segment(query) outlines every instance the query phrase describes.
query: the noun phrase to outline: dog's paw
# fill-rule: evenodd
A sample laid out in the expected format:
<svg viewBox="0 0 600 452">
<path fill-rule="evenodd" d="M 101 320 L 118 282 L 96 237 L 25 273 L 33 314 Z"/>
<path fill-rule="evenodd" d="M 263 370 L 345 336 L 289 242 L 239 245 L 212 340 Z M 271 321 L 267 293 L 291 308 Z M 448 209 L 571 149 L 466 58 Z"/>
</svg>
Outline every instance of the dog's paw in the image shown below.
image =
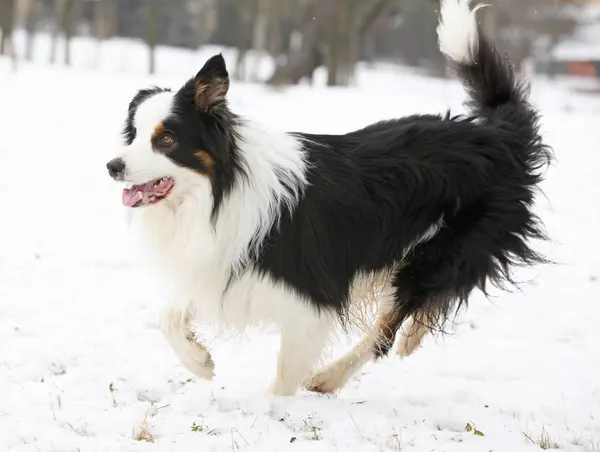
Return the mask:
<svg viewBox="0 0 600 452">
<path fill-rule="evenodd" d="M 183 356 L 181 356 L 181 360 L 185 367 L 198 377 L 203 379 L 210 380 L 214 379 L 214 372 L 215 364 L 208 350 L 199 344 L 190 342 L 189 346 Z"/>
<path fill-rule="evenodd" d="M 189 370 L 197 376 L 197 377 L 208 380 L 212 380 L 214 377 L 214 362 L 210 356 L 210 354 L 206 353 L 206 357 L 196 360 L 191 360 L 185 363 Z"/>
<path fill-rule="evenodd" d="M 332 394 L 338 391 L 343 383 L 329 370 L 325 370 L 314 375 L 306 382 L 305 387 L 308 391 L 323 394 Z"/>
</svg>

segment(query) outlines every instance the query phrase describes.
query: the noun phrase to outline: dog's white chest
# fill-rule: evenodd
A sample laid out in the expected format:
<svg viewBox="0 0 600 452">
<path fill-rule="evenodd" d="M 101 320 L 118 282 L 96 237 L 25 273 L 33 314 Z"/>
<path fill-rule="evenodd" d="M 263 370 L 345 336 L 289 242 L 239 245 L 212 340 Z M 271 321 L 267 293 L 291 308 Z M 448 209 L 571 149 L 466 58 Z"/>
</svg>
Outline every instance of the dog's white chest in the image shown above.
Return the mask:
<svg viewBox="0 0 600 452">
<path fill-rule="evenodd" d="M 160 205 L 150 208 L 132 212 L 131 223 L 133 233 L 147 262 L 156 273 L 169 304 L 190 304 L 199 320 L 222 323 L 241 328 L 254 323 L 271 322 L 280 323 L 294 314 L 296 303 L 289 303 L 290 298 L 295 298 L 281 285 L 260 277 L 251 272 L 236 279 L 228 286 L 230 262 L 219 250 L 218 240 L 205 212 L 191 206 L 181 206 L 176 211 Z M 305 310 L 304 302 L 299 309 Z"/>
</svg>

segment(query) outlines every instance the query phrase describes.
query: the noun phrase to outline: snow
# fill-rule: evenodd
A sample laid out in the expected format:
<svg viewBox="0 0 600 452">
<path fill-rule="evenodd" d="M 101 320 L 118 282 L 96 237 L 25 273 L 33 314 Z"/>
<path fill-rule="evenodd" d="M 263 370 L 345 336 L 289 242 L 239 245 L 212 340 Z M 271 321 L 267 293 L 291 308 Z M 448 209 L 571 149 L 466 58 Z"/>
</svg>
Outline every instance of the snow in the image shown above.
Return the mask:
<svg viewBox="0 0 600 452">
<path fill-rule="evenodd" d="M 194 380 L 178 361 L 157 328 L 157 313 L 162 304 L 131 248 L 118 189 L 108 176 L 104 164 L 114 155 L 128 101 L 137 88 L 156 83 L 176 87 L 199 68 L 213 48 L 190 52 L 163 49 L 157 77 L 144 76 L 144 55 L 111 42 L 95 67 L 85 50 L 74 51 L 74 69 L 45 66 L 45 57 L 12 73 L 8 62 L 0 59 L 0 203 L 3 212 L 0 239 L 0 450 L 13 452 L 118 451 L 282 451 L 286 450 L 343 451 L 532 451 L 555 446 L 567 451 L 600 452 L 600 280 L 600 262 L 597 232 L 600 228 L 600 162 L 598 130 L 600 103 L 595 97 L 574 94 L 564 85 L 535 80 L 532 99 L 542 108 L 547 141 L 555 147 L 558 161 L 550 171 L 537 207 L 554 242 L 538 246 L 558 263 L 521 272 L 522 292 L 496 293 L 490 302 L 478 293 L 450 336 L 426 339 L 421 350 L 402 361 L 395 356 L 370 364 L 335 397 L 302 392 L 291 398 L 270 398 L 263 394 L 274 375 L 278 338 L 272 330 L 254 331 L 239 339 L 218 338 L 211 344 L 217 375 L 213 382 Z M 302 86 L 275 90 L 258 85 L 232 82 L 231 101 L 237 112 L 254 115 L 284 129 L 342 133 L 376 120 L 406 114 L 460 109 L 464 96 L 458 83 L 418 76 L 405 69 L 379 65 L 375 69 L 361 66 L 355 87 L 332 89 Z M 347 349 L 355 338 L 340 338 L 332 357 Z M 467 424 L 484 433 L 482 437 L 466 430 Z"/>
</svg>

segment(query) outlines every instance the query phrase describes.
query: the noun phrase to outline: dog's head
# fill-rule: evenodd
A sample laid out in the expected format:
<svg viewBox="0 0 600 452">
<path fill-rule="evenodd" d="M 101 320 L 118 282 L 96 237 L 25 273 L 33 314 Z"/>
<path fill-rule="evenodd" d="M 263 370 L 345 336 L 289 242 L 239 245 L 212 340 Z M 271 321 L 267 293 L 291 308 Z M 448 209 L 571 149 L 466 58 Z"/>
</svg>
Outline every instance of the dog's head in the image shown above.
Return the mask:
<svg viewBox="0 0 600 452">
<path fill-rule="evenodd" d="M 217 208 L 222 198 L 231 188 L 237 166 L 235 126 L 237 119 L 229 109 L 226 100 L 229 84 L 229 78 L 223 57 L 219 54 L 209 59 L 198 73 L 176 92 L 160 88 L 145 89 L 138 92 L 130 102 L 123 133 L 125 144 L 123 151 L 115 158 L 107 163 L 108 172 L 113 179 L 129 184 L 123 191 L 122 200 L 124 205 L 132 208 L 150 206 L 167 199 L 173 200 L 181 197 L 194 188 L 210 182 L 213 198 L 213 210 Z"/>
</svg>

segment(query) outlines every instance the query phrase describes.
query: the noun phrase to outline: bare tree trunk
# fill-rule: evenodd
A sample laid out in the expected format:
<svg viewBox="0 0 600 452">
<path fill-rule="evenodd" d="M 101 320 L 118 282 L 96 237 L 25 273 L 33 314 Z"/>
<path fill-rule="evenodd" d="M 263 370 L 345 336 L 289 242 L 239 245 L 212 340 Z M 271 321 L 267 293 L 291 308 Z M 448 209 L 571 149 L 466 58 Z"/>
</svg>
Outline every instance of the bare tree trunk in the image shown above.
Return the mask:
<svg viewBox="0 0 600 452">
<path fill-rule="evenodd" d="M 94 35 L 97 40 L 102 41 L 107 39 L 115 33 L 115 24 L 114 22 L 116 18 L 116 0 L 96 0 L 94 3 Z"/>
<path fill-rule="evenodd" d="M 78 15 L 78 0 L 65 0 L 64 7 L 62 13 L 61 27 L 64 38 L 64 63 L 68 66 L 72 64 L 71 47 L 71 40 L 74 33 Z"/>
<path fill-rule="evenodd" d="M 26 35 L 25 38 L 25 59 L 28 61 L 32 61 L 34 56 L 34 41 L 37 27 L 40 21 L 42 14 L 42 5 L 40 0 L 26 0 L 24 11 L 24 22 Z"/>
<path fill-rule="evenodd" d="M 326 41 L 327 45 L 324 59 L 327 70 L 327 86 L 335 86 L 337 83 L 337 74 L 340 45 L 340 39 L 339 35 L 341 34 L 339 29 L 340 25 L 338 22 L 336 26 L 330 26 L 326 28 Z M 344 6 L 337 2 L 336 9 L 334 16 L 340 16 L 340 9 Z M 339 17 L 335 18 L 339 20 Z"/>
<path fill-rule="evenodd" d="M 275 0 L 271 5 L 268 11 L 268 20 L 269 18 L 268 29 L 267 46 L 266 51 L 276 59 L 282 52 L 282 35 L 281 30 L 282 8 L 282 0 Z"/>
<path fill-rule="evenodd" d="M 286 65 L 278 67 L 267 83 L 274 84 L 296 84 L 304 77 L 311 77 L 313 72 L 327 59 L 328 67 L 334 64 L 337 68 L 339 58 L 345 59 L 349 62 L 358 58 L 358 47 L 372 29 L 378 18 L 382 15 L 392 2 L 392 0 L 371 0 L 371 6 L 362 19 L 356 10 L 363 0 L 346 0 L 342 2 L 338 0 L 314 0 L 308 4 L 302 28 L 302 44 L 300 50 L 290 55 Z M 355 31 L 346 35 L 350 40 L 342 54 L 337 56 L 343 46 L 343 36 L 337 40 L 333 37 L 341 27 L 335 14 L 337 8 L 344 8 L 348 3 L 351 7 L 348 12 L 355 11 L 348 20 L 347 24 L 351 24 L 350 29 Z M 328 74 L 328 82 L 337 84 L 337 71 L 332 74 Z M 330 44 L 334 41 L 340 42 L 332 47 L 326 45 L 326 53 L 323 48 L 323 42 Z M 345 68 L 347 80 L 350 73 Z M 348 56 L 342 57 L 346 51 Z M 356 55 L 352 59 L 349 55 Z M 332 24 L 332 20 L 337 21 Z"/>
<path fill-rule="evenodd" d="M 98 68 L 101 58 L 101 53 L 102 43 L 105 38 L 106 31 L 105 28 L 104 10 L 108 4 L 107 0 L 96 0 L 93 5 L 93 21 L 92 32 L 96 41 L 93 67 Z"/>
<path fill-rule="evenodd" d="M 377 21 L 383 14 L 391 4 L 393 0 L 376 0 L 374 4 L 371 8 L 367 14 L 363 19 L 359 28 L 359 38 L 364 39 L 365 37 L 371 30 Z"/>
<path fill-rule="evenodd" d="M 16 0 L 0 0 L 0 27 L 1 31 L 0 42 L 0 55 L 9 55 L 13 58 L 16 58 L 13 42 L 13 33 L 15 22 L 15 18 Z"/>
<path fill-rule="evenodd" d="M 58 41 L 61 31 L 61 19 L 63 16 L 63 11 L 65 8 L 66 0 L 54 0 L 54 8 L 53 15 L 54 13 L 53 27 L 51 41 L 51 46 L 49 58 L 49 63 L 53 65 L 56 61 L 58 45 Z"/>
<path fill-rule="evenodd" d="M 94 7 L 94 35 L 96 39 L 95 66 L 99 65 L 101 58 L 102 42 L 115 34 L 115 28 L 117 17 L 117 9 L 116 0 L 96 0 Z"/>
<path fill-rule="evenodd" d="M 326 57 L 326 64 L 328 71 L 327 83 L 329 87 L 339 85 L 345 86 L 350 84 L 358 56 L 357 53 L 357 28 L 358 12 L 356 0 L 346 0 L 343 2 L 337 3 L 334 15 L 337 26 L 333 27 L 328 27 L 329 36 Z"/>
<path fill-rule="evenodd" d="M 240 81 L 244 81 L 246 78 L 246 58 L 248 49 L 247 46 L 238 46 L 238 52 L 236 62 L 235 74 L 235 78 Z"/>
<path fill-rule="evenodd" d="M 206 43 L 212 36 L 218 24 L 219 18 L 219 9 L 217 5 L 218 2 L 224 0 L 187 0 L 190 2 L 188 10 L 193 17 L 193 22 L 198 25 L 194 29 L 195 38 L 194 42 L 196 46 Z"/>
<path fill-rule="evenodd" d="M 271 0 L 257 0 L 255 12 L 255 16 L 253 30 L 252 47 L 257 53 L 259 55 L 266 50 L 267 44 L 267 38 L 269 22 L 269 14 L 271 7 Z M 260 58 L 256 58 L 253 62 L 253 67 L 250 73 L 251 80 L 256 81 L 259 79 Z"/>
<path fill-rule="evenodd" d="M 236 64 L 235 75 L 236 80 L 245 81 L 247 77 L 247 63 L 246 58 L 248 50 L 252 47 L 253 33 L 252 21 L 257 0 L 238 0 L 239 13 L 242 23 L 241 41 L 238 45 L 238 52 Z"/>
<path fill-rule="evenodd" d="M 156 58 L 157 32 L 158 10 L 158 0 L 148 0 L 147 35 L 147 42 L 149 54 L 149 73 L 154 74 L 156 70 Z"/>
<path fill-rule="evenodd" d="M 277 85 L 282 84 L 298 84 L 303 77 L 311 77 L 316 68 L 322 64 L 323 60 L 322 44 L 320 42 L 322 35 L 322 31 L 329 22 L 331 15 L 332 0 L 313 0 L 306 5 L 301 31 L 301 41 L 300 48 L 292 52 L 288 57 L 287 64 L 277 67 L 274 73 L 268 81 L 268 83 Z"/>
</svg>

